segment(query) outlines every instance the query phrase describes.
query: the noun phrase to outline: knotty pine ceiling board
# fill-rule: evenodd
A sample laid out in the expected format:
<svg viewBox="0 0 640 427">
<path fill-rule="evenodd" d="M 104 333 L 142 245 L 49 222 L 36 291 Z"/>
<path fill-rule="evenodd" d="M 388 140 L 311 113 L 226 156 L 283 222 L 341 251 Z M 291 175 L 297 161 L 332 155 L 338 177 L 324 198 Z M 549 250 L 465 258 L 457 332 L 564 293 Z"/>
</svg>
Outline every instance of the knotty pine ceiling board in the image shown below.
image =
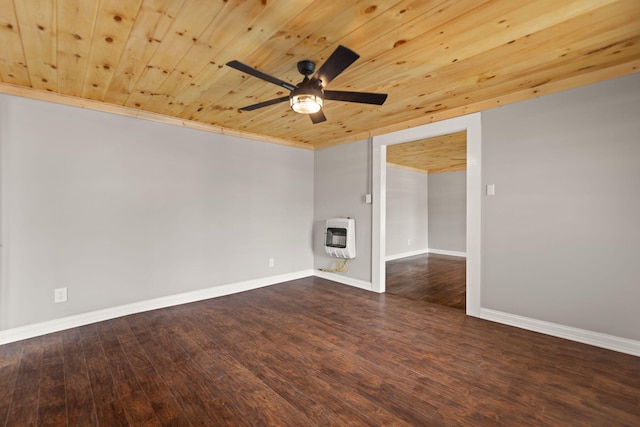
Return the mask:
<svg viewBox="0 0 640 427">
<path fill-rule="evenodd" d="M 466 131 L 464 131 L 393 145 L 387 147 L 387 163 L 424 173 L 436 173 L 466 170 Z"/>
<path fill-rule="evenodd" d="M 53 101 L 282 144 L 315 149 L 365 138 L 633 73 L 640 67 L 640 0 L 528 0 L 369 0 L 332 2 L 313 0 L 0 0 L 0 92 Z M 225 66 L 229 60 L 238 60 L 295 85 L 303 79 L 295 67 L 298 60 L 311 59 L 319 67 L 340 44 L 357 52 L 361 57 L 328 85 L 328 89 L 389 93 L 383 106 L 326 101 L 323 109 L 328 120 L 314 126 L 308 117 L 293 112 L 285 102 L 249 112 L 238 110 L 243 106 L 287 95 L 287 90 Z"/>
<path fill-rule="evenodd" d="M 56 36 L 57 32 L 56 23 L 56 15 L 53 2 L 47 2 L 34 8 L 26 2 L 16 1 L 13 6 L 17 18 L 18 26 L 14 29 L 20 33 L 22 46 L 28 46 L 23 51 L 29 75 L 30 86 L 36 89 L 52 91 L 57 90 L 57 69 Z"/>
<path fill-rule="evenodd" d="M 2 48 L 0 59 L 0 78 L 2 82 L 15 85 L 30 87 L 29 73 L 27 69 L 26 60 L 18 27 L 18 23 L 14 6 L 12 0 L 0 0 L 0 45 Z"/>
<path fill-rule="evenodd" d="M 98 11 L 99 3 L 82 0 L 66 0 L 57 2 L 56 18 L 57 26 L 57 92 L 76 97 L 82 97 L 85 90 L 84 82 L 91 50 L 95 23 L 95 18 Z"/>
</svg>

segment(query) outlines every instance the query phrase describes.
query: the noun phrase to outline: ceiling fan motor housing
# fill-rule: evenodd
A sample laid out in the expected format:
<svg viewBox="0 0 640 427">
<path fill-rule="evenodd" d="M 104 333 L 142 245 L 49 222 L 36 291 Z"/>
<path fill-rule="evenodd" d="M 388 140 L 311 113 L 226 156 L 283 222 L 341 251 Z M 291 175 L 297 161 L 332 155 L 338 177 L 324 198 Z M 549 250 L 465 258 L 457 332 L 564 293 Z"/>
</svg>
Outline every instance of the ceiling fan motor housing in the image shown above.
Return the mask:
<svg viewBox="0 0 640 427">
<path fill-rule="evenodd" d="M 302 60 L 297 63 L 297 67 L 299 72 L 305 76 L 309 76 L 313 74 L 315 70 L 315 64 L 313 61 L 307 60 Z"/>
</svg>

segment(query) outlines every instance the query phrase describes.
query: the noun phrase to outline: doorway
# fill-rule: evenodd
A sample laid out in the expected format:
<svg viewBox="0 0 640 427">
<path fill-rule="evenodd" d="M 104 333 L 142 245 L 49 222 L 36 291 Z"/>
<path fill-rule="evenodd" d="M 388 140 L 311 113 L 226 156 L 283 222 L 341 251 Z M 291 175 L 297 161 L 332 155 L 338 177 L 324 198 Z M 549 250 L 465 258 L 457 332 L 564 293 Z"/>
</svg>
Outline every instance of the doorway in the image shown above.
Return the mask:
<svg viewBox="0 0 640 427">
<path fill-rule="evenodd" d="M 385 264 L 386 230 L 386 168 L 387 146 L 463 131 L 466 132 L 467 149 L 466 234 L 467 240 L 466 285 L 466 314 L 478 317 L 480 313 L 480 221 L 481 181 L 481 122 L 479 113 L 472 114 L 378 136 L 373 138 L 373 191 L 372 264 L 372 290 L 379 292 L 386 292 L 386 268 Z"/>
<path fill-rule="evenodd" d="M 386 270 L 386 292 L 407 298 L 465 310 L 466 306 L 466 184 L 467 155 L 466 130 L 387 146 L 386 183 L 386 243 L 385 248 Z"/>
</svg>

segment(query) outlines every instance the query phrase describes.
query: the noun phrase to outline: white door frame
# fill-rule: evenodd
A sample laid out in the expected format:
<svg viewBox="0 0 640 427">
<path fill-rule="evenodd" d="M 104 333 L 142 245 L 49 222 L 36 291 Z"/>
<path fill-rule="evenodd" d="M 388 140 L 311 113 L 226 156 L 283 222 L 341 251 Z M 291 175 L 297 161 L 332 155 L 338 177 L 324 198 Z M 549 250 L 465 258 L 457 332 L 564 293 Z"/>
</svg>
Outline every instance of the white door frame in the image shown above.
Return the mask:
<svg viewBox="0 0 640 427">
<path fill-rule="evenodd" d="M 481 271 L 480 267 L 481 247 L 481 201 L 482 193 L 481 170 L 481 113 L 467 115 L 373 137 L 373 206 L 372 229 L 372 290 L 381 293 L 385 292 L 386 197 L 386 146 L 463 131 L 467 131 L 467 199 L 466 238 L 467 242 L 466 279 L 466 313 L 476 317 L 480 316 Z"/>
</svg>

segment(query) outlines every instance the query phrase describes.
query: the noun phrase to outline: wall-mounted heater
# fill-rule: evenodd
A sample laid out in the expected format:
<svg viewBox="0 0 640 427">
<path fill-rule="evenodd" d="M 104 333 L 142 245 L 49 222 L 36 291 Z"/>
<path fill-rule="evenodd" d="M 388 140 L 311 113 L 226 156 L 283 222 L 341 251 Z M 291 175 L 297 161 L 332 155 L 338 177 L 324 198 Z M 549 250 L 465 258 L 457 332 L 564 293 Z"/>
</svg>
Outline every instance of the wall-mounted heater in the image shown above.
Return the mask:
<svg viewBox="0 0 640 427">
<path fill-rule="evenodd" d="M 355 220 L 351 218 L 335 218 L 326 220 L 325 237 L 325 249 L 327 254 L 338 258 L 351 259 L 356 257 L 355 232 Z"/>
</svg>

